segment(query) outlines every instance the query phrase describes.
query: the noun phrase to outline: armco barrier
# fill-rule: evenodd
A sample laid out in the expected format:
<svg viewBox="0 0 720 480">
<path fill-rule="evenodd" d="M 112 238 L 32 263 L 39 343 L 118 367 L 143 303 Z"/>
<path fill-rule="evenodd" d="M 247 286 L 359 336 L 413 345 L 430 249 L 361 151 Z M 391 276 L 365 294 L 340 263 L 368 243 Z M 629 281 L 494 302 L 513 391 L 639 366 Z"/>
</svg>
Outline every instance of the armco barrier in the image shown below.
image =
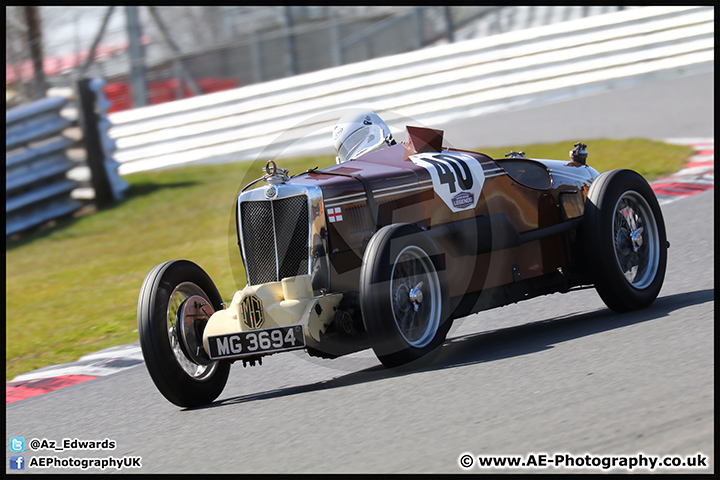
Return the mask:
<svg viewBox="0 0 720 480">
<path fill-rule="evenodd" d="M 329 152 L 332 118 L 321 115 L 334 110 L 360 106 L 372 108 L 381 113 L 395 131 L 405 128 L 389 112 L 416 120 L 430 126 L 478 115 L 577 96 L 648 79 L 714 69 L 714 7 L 642 7 L 583 19 L 454 43 L 342 66 L 236 89 L 109 115 L 113 126 L 110 133 L 117 145 L 115 159 L 120 162 L 119 173 L 123 174 L 178 165 L 201 160 L 215 162 L 253 160 L 262 152 L 267 157 L 278 155 L 286 144 L 302 139 L 293 145 L 292 153 Z M 314 115 L 315 124 L 299 124 Z"/>
<path fill-rule="evenodd" d="M 61 134 L 72 123 L 59 115 L 67 100 L 61 97 L 49 97 L 31 103 L 16 107 L 6 111 L 6 235 L 10 235 L 45 222 L 73 212 L 81 207 L 82 203 L 71 198 L 70 193 L 79 184 L 67 178 L 65 173 L 75 165 L 66 158 L 66 149 L 74 142 Z"/>
<path fill-rule="evenodd" d="M 95 194 L 95 204 L 99 207 L 103 207 L 122 199 L 124 193 L 130 185 L 117 174 L 118 163 L 113 158 L 116 147 L 114 140 L 109 137 L 109 129 L 111 125 L 107 114 L 110 104 L 104 93 L 105 80 L 101 78 L 79 79 L 76 90 L 78 98 L 80 123 L 82 127 L 83 138 L 86 154 L 86 161 L 91 173 L 91 180 Z"/>
</svg>

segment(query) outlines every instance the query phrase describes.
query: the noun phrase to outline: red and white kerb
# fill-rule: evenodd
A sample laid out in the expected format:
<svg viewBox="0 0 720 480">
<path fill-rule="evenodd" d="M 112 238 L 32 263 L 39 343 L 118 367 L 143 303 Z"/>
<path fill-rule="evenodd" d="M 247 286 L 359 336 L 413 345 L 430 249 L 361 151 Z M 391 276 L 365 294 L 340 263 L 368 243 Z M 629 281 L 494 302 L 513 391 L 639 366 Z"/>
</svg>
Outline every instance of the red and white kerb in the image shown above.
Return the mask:
<svg viewBox="0 0 720 480">
<path fill-rule="evenodd" d="M 334 207 L 336 208 L 331 208 L 327 209 L 327 215 L 330 223 L 339 222 L 343 220 L 341 209 L 341 207 Z"/>
</svg>

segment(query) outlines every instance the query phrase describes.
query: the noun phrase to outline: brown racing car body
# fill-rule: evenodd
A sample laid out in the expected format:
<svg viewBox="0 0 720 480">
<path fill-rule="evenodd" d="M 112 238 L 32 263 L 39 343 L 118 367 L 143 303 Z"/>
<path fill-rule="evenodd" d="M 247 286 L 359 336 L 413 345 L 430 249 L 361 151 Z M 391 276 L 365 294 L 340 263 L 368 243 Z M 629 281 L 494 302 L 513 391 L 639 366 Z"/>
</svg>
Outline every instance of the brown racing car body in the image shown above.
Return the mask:
<svg viewBox="0 0 720 480">
<path fill-rule="evenodd" d="M 348 163 L 332 166 L 289 181 L 322 188 L 326 218 L 329 291 L 357 291 L 364 248 L 372 235 L 382 226 L 400 223 L 412 223 L 427 232 L 446 255 L 447 270 L 469 281 L 449 283 L 451 297 L 553 273 L 573 260 L 573 252 L 566 251 L 562 235 L 580 224 L 572 221 L 582 217 L 587 190 L 599 173 L 590 166 L 572 161 L 536 160 L 516 157 L 496 160 L 483 154 L 467 151 L 423 148 L 420 154 L 416 149 L 417 137 L 411 136 L 411 141 L 370 154 Z M 453 162 L 463 161 L 470 169 L 471 163 L 483 177 L 481 186 L 464 190 L 458 184 L 453 191 L 450 183 L 434 183 L 429 169 L 437 169 L 442 174 L 457 176 L 452 166 Z M 441 197 L 439 189 L 447 189 L 450 199 L 477 196 L 475 204 L 452 209 Z M 412 156 L 438 161 L 436 165 L 422 166 L 412 162 Z M 492 272 L 487 268 L 491 255 L 496 263 Z"/>
<path fill-rule="evenodd" d="M 645 307 L 655 300 L 663 283 L 668 246 L 661 212 L 651 188 L 641 176 L 627 169 L 600 173 L 586 163 L 586 146 L 577 142 L 568 161 L 525 158 L 524 153 L 512 152 L 501 160 L 471 151 L 443 148 L 443 131 L 407 126 L 407 141 L 322 169 L 314 169 L 291 177 L 271 160 L 263 177 L 245 187 L 238 196 L 236 212 L 237 239 L 248 282 L 226 306 L 206 273 L 194 263 L 178 260 L 158 265 L 148 275 L 139 296 L 138 319 L 141 343 L 147 366 L 158 388 L 171 402 L 187 407 L 211 402 L 223 389 L 230 363 L 239 360 L 254 366 L 266 355 L 304 348 L 310 355 L 333 358 L 371 347 L 384 366 L 395 367 L 412 363 L 441 347 L 453 320 L 480 311 L 547 294 L 594 286 L 610 309 L 625 311 Z M 168 381 L 167 372 L 177 370 L 176 380 Z"/>
<path fill-rule="evenodd" d="M 310 275 L 314 297 L 337 293 L 346 298 L 331 322 L 321 327 L 321 338 L 309 339 L 310 353 L 330 357 L 369 347 L 358 299 L 361 288 L 361 269 L 366 248 L 373 235 L 384 226 L 411 223 L 427 234 L 438 247 L 448 278 L 448 299 L 451 317 L 465 316 L 481 310 L 548 293 L 567 290 L 583 282 L 581 250 L 573 248 L 589 187 L 599 173 L 578 157 L 578 161 L 534 160 L 513 152 L 512 158 L 493 159 L 481 153 L 442 148 L 442 131 L 407 126 L 408 141 L 363 156 L 355 160 L 290 178 L 277 173 L 266 177 L 264 187 L 245 191 L 238 197 L 238 241 L 247 273 L 248 285 L 257 285 L 299 275 Z M 287 204 L 300 197 L 303 211 L 308 198 L 308 215 L 289 215 L 282 210 L 296 208 Z M 254 219 L 252 210 L 257 203 L 273 208 L 262 220 Z M 354 321 L 350 325 L 346 311 Z"/>
</svg>

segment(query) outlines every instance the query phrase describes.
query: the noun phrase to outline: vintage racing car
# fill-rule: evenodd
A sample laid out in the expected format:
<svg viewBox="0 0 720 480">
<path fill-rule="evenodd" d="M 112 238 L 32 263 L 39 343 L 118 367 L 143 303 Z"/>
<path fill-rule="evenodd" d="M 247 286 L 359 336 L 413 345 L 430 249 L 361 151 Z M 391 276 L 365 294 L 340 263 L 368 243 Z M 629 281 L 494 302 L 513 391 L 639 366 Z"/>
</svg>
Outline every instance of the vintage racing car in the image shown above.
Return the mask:
<svg viewBox="0 0 720 480">
<path fill-rule="evenodd" d="M 442 346 L 453 320 L 483 310 L 546 294 L 593 286 L 607 306 L 619 312 L 645 307 L 656 299 L 664 279 L 668 246 L 661 209 L 648 183 L 637 172 L 621 169 L 600 174 L 586 163 L 586 145 L 576 143 L 568 161 L 531 159 L 516 151 L 499 160 L 474 152 L 443 147 L 443 131 L 407 125 L 407 141 L 396 143 L 385 123 L 372 111 L 356 111 L 340 118 L 333 132 L 338 164 L 293 175 L 268 161 L 264 176 L 242 189 L 236 207 L 237 238 L 248 282 L 226 306 L 209 276 L 197 265 L 185 260 L 166 261 L 150 271 L 141 288 L 138 309 L 139 337 L 147 368 L 158 389 L 171 403 L 188 408 L 213 402 L 224 389 L 232 362 L 254 365 L 267 355 L 301 349 L 314 356 L 333 358 L 371 347 L 384 366 L 396 367 L 411 363 Z"/>
</svg>

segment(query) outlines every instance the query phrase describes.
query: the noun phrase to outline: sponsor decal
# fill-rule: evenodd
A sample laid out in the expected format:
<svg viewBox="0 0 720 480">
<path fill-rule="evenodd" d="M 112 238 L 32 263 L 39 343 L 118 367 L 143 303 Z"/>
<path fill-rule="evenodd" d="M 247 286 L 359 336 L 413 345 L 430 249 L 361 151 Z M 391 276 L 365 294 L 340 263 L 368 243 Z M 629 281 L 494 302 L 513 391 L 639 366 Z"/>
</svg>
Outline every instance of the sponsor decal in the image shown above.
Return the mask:
<svg viewBox="0 0 720 480">
<path fill-rule="evenodd" d="M 333 208 L 329 208 L 327 211 L 327 215 L 330 223 L 339 222 L 343 220 L 341 209 L 341 207 L 335 207 Z"/>
<path fill-rule="evenodd" d="M 261 299 L 254 295 L 248 295 L 241 301 L 241 313 L 244 322 L 249 328 L 254 329 L 260 328 L 264 322 L 264 317 Z"/>
<path fill-rule="evenodd" d="M 474 194 L 467 192 L 461 192 L 452 198 L 452 204 L 457 208 L 464 208 L 472 206 L 474 202 Z"/>
</svg>

